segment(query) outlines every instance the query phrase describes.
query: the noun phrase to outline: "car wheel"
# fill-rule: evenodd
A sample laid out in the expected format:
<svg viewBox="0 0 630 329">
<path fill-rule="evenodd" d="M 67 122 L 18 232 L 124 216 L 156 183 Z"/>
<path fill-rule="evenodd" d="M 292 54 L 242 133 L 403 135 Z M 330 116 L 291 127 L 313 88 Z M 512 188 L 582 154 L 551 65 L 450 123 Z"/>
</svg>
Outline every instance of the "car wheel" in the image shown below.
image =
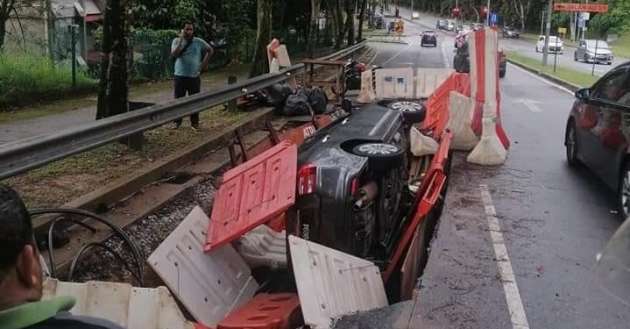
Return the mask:
<svg viewBox="0 0 630 329">
<path fill-rule="evenodd" d="M 583 57 L 583 61 L 586 63 L 589 63 L 588 56 L 585 54 Z"/>
<path fill-rule="evenodd" d="M 410 124 L 413 124 L 421 122 L 425 119 L 426 115 L 426 108 L 421 104 L 416 102 L 404 101 L 397 101 L 389 105 L 389 108 L 393 110 L 400 111 L 405 121 Z"/>
<path fill-rule="evenodd" d="M 359 144 L 352 149 L 352 153 L 359 156 L 368 158 L 369 164 L 373 170 L 384 171 L 399 166 L 404 157 L 404 150 L 400 147 L 393 144 L 377 142 L 369 142 L 367 143 Z"/>
<path fill-rule="evenodd" d="M 538 46 L 536 46 L 535 51 L 537 53 L 539 53 L 539 49 Z"/>
<path fill-rule="evenodd" d="M 624 165 L 620 173 L 619 179 L 618 198 L 618 205 L 620 214 L 625 220 L 630 214 L 630 162 L 624 163 Z"/>
<path fill-rule="evenodd" d="M 578 61 L 578 57 L 577 52 L 574 52 L 574 61 L 578 62 L 576 61 Z"/>
<path fill-rule="evenodd" d="M 579 163 L 578 156 L 578 145 L 577 134 L 575 124 L 572 120 L 567 126 L 567 129 L 565 139 L 566 154 L 567 162 L 570 167 L 576 167 Z"/>
</svg>

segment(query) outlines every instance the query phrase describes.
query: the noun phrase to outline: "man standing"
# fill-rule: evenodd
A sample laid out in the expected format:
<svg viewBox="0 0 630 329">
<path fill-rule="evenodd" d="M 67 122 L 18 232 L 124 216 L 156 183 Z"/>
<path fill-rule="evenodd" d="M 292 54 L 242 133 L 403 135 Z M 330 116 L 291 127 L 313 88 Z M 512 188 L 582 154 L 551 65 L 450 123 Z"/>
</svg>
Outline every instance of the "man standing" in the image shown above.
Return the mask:
<svg viewBox="0 0 630 329">
<path fill-rule="evenodd" d="M 33 235 L 32 222 L 23 202 L 15 191 L 0 184 L 0 328 L 5 329 L 110 329 L 122 329 L 121 327 L 107 320 L 82 316 L 75 316 L 67 312 L 74 306 L 75 300 L 71 297 L 59 297 L 48 300 L 42 301 L 43 279 L 40 257 Z"/>
<path fill-rule="evenodd" d="M 194 36 L 194 28 L 192 22 L 186 22 L 182 31 L 179 37 L 173 40 L 171 50 L 171 56 L 175 58 L 174 83 L 174 94 L 175 98 L 180 98 L 187 95 L 192 95 L 200 92 L 200 73 L 207 68 L 209 60 L 213 53 L 212 47 L 202 39 Z M 199 129 L 199 113 L 191 115 L 191 126 L 195 129 Z M 176 129 L 182 124 L 182 118 L 175 121 Z"/>
</svg>

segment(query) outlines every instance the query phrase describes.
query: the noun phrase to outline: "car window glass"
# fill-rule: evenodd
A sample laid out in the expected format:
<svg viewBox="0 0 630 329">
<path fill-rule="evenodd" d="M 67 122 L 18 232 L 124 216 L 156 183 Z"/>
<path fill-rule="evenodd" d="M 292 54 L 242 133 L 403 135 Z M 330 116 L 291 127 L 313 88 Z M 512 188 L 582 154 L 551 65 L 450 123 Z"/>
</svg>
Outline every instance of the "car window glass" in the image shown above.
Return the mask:
<svg viewBox="0 0 630 329">
<path fill-rule="evenodd" d="M 625 69 L 612 75 L 608 77 L 597 85 L 596 89 L 593 94 L 594 98 L 611 102 L 619 103 L 623 102 L 627 103 L 630 96 L 625 96 L 630 93 L 630 85 L 628 82 L 628 73 Z"/>
</svg>

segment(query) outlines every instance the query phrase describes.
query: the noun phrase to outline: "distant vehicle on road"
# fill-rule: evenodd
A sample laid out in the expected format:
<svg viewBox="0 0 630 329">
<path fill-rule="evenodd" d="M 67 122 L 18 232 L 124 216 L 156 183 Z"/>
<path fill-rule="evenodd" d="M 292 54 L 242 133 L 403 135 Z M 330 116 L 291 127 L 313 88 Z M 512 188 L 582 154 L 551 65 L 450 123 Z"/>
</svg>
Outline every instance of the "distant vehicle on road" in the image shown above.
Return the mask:
<svg viewBox="0 0 630 329">
<path fill-rule="evenodd" d="M 470 61 L 469 46 L 468 42 L 464 42 L 461 46 L 457 47 L 456 53 L 453 62 L 453 67 L 457 72 L 462 73 L 470 73 Z M 506 74 L 507 66 L 507 59 L 505 54 L 503 50 L 498 50 L 498 59 L 499 77 L 504 78 Z"/>
<path fill-rule="evenodd" d="M 520 38 L 520 32 L 516 29 L 510 26 L 507 26 L 503 28 L 502 33 L 503 37 L 506 38 L 516 38 L 516 39 Z"/>
<path fill-rule="evenodd" d="M 383 15 L 377 14 L 374 18 L 374 22 L 376 29 L 381 29 L 385 28 L 385 21 Z"/>
<path fill-rule="evenodd" d="M 611 70 L 591 87 L 578 90 L 575 94 L 576 98 L 567 121 L 565 136 L 566 156 L 568 165 L 575 168 L 580 164 L 585 165 L 604 181 L 606 185 L 617 192 L 617 201 L 620 213 L 625 220 L 630 214 L 630 154 L 627 130 L 630 126 L 630 61 Z"/>
<path fill-rule="evenodd" d="M 437 47 L 437 36 L 436 32 L 431 30 L 426 30 L 428 31 L 424 31 L 421 35 L 421 47 L 423 47 L 426 45 L 432 45 L 433 47 Z"/>
<path fill-rule="evenodd" d="M 419 13 L 414 11 L 412 14 L 412 19 L 419 19 L 420 17 Z"/>
<path fill-rule="evenodd" d="M 563 54 L 564 47 L 563 45 L 563 41 L 559 38 L 555 36 L 550 36 L 549 39 L 549 52 L 552 53 L 558 53 Z M 544 51 L 545 43 L 545 39 L 546 39 L 544 35 L 540 35 L 537 42 L 536 47 L 536 52 L 542 52 Z"/>
<path fill-rule="evenodd" d="M 446 19 L 439 19 L 436 24 L 436 29 L 441 30 L 447 30 L 448 22 Z"/>
<path fill-rule="evenodd" d="M 455 31 L 455 24 L 454 22 L 449 20 L 448 22 L 447 20 L 446 30 L 449 31 Z"/>
<path fill-rule="evenodd" d="M 611 66 L 614 58 L 612 51 L 611 51 L 607 42 L 600 40 L 589 40 L 580 41 L 576 50 L 574 53 L 574 60 L 577 61 L 581 60 L 588 63 L 596 62 L 597 63 L 604 63 Z"/>
</svg>

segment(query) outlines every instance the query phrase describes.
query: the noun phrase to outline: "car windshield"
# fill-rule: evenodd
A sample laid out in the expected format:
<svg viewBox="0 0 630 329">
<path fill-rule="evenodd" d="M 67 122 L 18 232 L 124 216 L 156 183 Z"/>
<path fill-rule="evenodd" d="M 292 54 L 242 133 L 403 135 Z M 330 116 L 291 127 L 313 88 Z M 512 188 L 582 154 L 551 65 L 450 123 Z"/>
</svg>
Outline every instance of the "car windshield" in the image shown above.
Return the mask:
<svg viewBox="0 0 630 329">
<path fill-rule="evenodd" d="M 599 49 L 609 49 L 609 45 L 605 41 L 587 40 L 586 43 L 587 44 L 587 48 L 592 49 L 598 48 Z"/>
</svg>

